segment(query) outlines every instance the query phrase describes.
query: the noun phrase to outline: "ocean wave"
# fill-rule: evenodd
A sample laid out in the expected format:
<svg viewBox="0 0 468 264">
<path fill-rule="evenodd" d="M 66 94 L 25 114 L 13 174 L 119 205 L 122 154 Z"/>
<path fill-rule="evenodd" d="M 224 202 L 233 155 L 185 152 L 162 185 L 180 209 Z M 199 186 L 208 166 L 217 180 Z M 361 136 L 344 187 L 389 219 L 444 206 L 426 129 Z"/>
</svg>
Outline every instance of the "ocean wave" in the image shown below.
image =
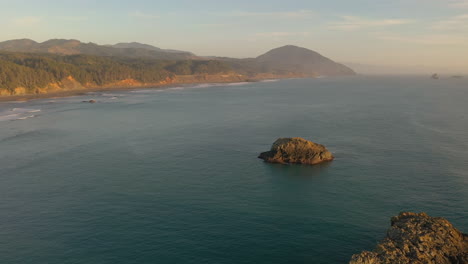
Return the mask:
<svg viewBox="0 0 468 264">
<path fill-rule="evenodd" d="M 85 94 L 87 95 L 96 96 L 109 97 L 113 98 L 114 97 L 121 97 L 125 96 L 124 94 L 116 93 L 111 93 L 95 92 L 89 92 Z"/>
<path fill-rule="evenodd" d="M 452 131 L 438 127 L 437 127 L 433 125 L 423 123 L 425 122 L 420 121 L 415 118 L 412 118 L 410 119 L 412 124 L 413 125 L 422 129 L 433 132 L 438 134 L 445 135 L 451 134 Z"/>
<path fill-rule="evenodd" d="M 13 104 L 22 104 L 28 102 L 27 100 L 22 100 L 20 101 L 9 101 L 6 103 Z"/>
<path fill-rule="evenodd" d="M 111 99 L 114 98 L 122 97 L 125 95 L 121 94 L 116 94 L 104 93 L 102 94 L 101 95 L 101 96 L 106 97 L 111 97 Z"/>
<path fill-rule="evenodd" d="M 28 116 L 18 117 L 18 118 L 14 120 L 23 120 L 36 117 L 35 115 L 30 115 Z"/>
<path fill-rule="evenodd" d="M 187 87 L 188 88 L 206 88 L 215 86 L 219 86 L 219 84 L 197 84 L 199 85 L 195 85 Z"/>
<path fill-rule="evenodd" d="M 242 86 L 250 84 L 250 82 L 238 82 L 234 83 L 205 83 L 199 84 L 185 85 L 179 86 L 158 88 L 148 89 L 133 90 L 128 92 L 128 93 L 139 94 L 149 94 L 158 93 L 166 91 L 180 91 L 194 89 L 198 89 L 215 87 L 226 86 Z"/>
<path fill-rule="evenodd" d="M 173 87 L 172 88 L 168 88 L 165 90 L 184 90 L 188 87 Z"/>
<path fill-rule="evenodd" d="M 188 85 L 184 86 L 170 87 L 162 90 L 177 91 L 190 89 L 205 88 L 216 86 L 215 84 L 197 84 L 193 85 Z"/>
<path fill-rule="evenodd" d="M 156 89 L 149 89 L 137 90 L 129 91 L 129 93 L 135 93 L 139 94 L 142 93 L 140 94 L 155 93 L 161 92 L 164 90 L 159 88 L 160 89 L 154 88 Z"/>
<path fill-rule="evenodd" d="M 6 121 L 15 120 L 18 116 L 18 114 L 11 114 L 9 115 L 0 115 L 0 121 Z"/>
<path fill-rule="evenodd" d="M 10 110 L 11 112 L 16 113 L 30 113 L 42 111 L 40 109 L 36 109 L 20 108 L 14 108 Z"/>
<path fill-rule="evenodd" d="M 239 82 L 235 83 L 229 83 L 225 85 L 227 86 L 242 86 L 247 85 L 252 83 L 249 82 Z"/>
<path fill-rule="evenodd" d="M 1 112 L 0 113 L 0 121 L 7 121 L 20 120 L 24 120 L 30 118 L 36 117 L 36 115 L 31 115 L 31 113 L 37 113 L 41 111 L 41 109 L 37 109 L 19 108 L 14 108 L 9 110 Z"/>
</svg>

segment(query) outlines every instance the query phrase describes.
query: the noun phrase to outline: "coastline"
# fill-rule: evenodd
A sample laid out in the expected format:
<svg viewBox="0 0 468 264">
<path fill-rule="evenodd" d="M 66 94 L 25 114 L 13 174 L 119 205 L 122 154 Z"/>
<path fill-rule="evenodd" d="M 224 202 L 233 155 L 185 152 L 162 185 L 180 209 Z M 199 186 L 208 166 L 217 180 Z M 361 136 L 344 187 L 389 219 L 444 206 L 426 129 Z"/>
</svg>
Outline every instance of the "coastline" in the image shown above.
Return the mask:
<svg viewBox="0 0 468 264">
<path fill-rule="evenodd" d="M 24 101 L 28 101 L 42 99 L 49 99 L 85 95 L 91 92 L 127 91 L 129 90 L 148 89 L 166 89 L 181 85 L 210 84 L 224 84 L 244 82 L 258 82 L 267 80 L 280 79 L 305 78 L 314 78 L 313 76 L 297 75 L 271 75 L 269 74 L 264 76 L 255 76 L 251 78 L 246 78 L 246 76 L 239 75 L 220 78 L 222 76 L 211 76 L 212 78 L 207 78 L 207 76 L 195 76 L 195 78 L 188 78 L 185 76 L 178 76 L 173 82 L 167 83 L 153 83 L 133 85 L 114 85 L 94 87 L 79 89 L 74 89 L 44 93 L 36 94 L 12 95 L 0 96 L 0 103 L 7 102 Z"/>
</svg>

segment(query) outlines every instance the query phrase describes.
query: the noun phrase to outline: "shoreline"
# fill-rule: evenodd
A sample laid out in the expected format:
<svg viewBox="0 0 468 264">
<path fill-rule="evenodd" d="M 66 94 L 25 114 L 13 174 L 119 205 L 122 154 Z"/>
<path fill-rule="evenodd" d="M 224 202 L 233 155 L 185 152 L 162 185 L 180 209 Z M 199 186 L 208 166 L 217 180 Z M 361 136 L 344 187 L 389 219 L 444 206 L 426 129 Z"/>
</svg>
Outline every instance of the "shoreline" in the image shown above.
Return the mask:
<svg viewBox="0 0 468 264">
<path fill-rule="evenodd" d="M 0 103 L 11 102 L 32 101 L 30 100 L 49 99 L 60 98 L 85 95 L 88 93 L 96 92 L 125 91 L 143 89 L 164 89 L 176 87 L 182 85 L 186 85 L 188 86 L 200 84 L 222 84 L 243 83 L 241 82 L 252 83 L 259 82 L 267 80 L 278 80 L 302 78 L 312 78 L 314 77 L 298 76 L 276 76 L 278 77 L 271 76 L 271 78 L 260 78 L 242 79 L 234 80 L 230 79 L 225 81 L 210 81 L 206 80 L 198 82 L 197 81 L 187 82 L 177 82 L 165 84 L 147 84 L 135 86 L 119 86 L 97 87 L 93 87 L 82 89 L 69 90 L 63 91 L 38 94 L 16 95 L 0 96 Z"/>
</svg>

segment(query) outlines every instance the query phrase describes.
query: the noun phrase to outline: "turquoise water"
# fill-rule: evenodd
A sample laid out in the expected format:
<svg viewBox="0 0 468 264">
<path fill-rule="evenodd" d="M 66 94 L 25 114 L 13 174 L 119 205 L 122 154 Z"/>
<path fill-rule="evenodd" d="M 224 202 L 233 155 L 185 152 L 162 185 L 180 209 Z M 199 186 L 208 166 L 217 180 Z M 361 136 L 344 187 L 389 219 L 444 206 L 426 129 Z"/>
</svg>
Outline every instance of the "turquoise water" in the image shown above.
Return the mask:
<svg viewBox="0 0 468 264">
<path fill-rule="evenodd" d="M 420 211 L 447 218 L 465 233 L 468 229 L 468 79 L 448 79 L 435 81 L 425 77 L 352 77 L 324 79 L 302 79 L 228 85 L 206 85 L 158 90 L 145 90 L 89 94 L 84 96 L 17 103 L 0 103 L 0 263 L 38 264 L 97 263 L 346 263 L 352 254 L 371 248 L 385 235 L 390 217 L 403 210 Z M 259 153 L 268 149 L 276 138 L 298 136 L 324 144 L 336 155 L 336 161 L 314 167 L 265 164 L 256 158 Z M 91 99 L 98 100 L 96 104 L 80 103 Z"/>
</svg>

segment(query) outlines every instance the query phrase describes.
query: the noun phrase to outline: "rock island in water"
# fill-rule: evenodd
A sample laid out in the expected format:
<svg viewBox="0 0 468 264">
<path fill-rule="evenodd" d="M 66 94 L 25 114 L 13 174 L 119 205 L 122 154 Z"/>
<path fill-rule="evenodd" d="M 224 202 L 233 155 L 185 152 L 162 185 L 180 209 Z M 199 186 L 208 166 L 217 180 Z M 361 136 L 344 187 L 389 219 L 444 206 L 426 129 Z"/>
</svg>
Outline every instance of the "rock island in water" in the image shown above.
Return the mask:
<svg viewBox="0 0 468 264">
<path fill-rule="evenodd" d="M 313 165 L 333 160 L 334 156 L 322 145 L 298 137 L 293 138 L 280 138 L 274 142 L 270 150 L 266 152 L 261 153 L 258 158 L 270 163 L 293 164 L 304 164 Z"/>
</svg>

